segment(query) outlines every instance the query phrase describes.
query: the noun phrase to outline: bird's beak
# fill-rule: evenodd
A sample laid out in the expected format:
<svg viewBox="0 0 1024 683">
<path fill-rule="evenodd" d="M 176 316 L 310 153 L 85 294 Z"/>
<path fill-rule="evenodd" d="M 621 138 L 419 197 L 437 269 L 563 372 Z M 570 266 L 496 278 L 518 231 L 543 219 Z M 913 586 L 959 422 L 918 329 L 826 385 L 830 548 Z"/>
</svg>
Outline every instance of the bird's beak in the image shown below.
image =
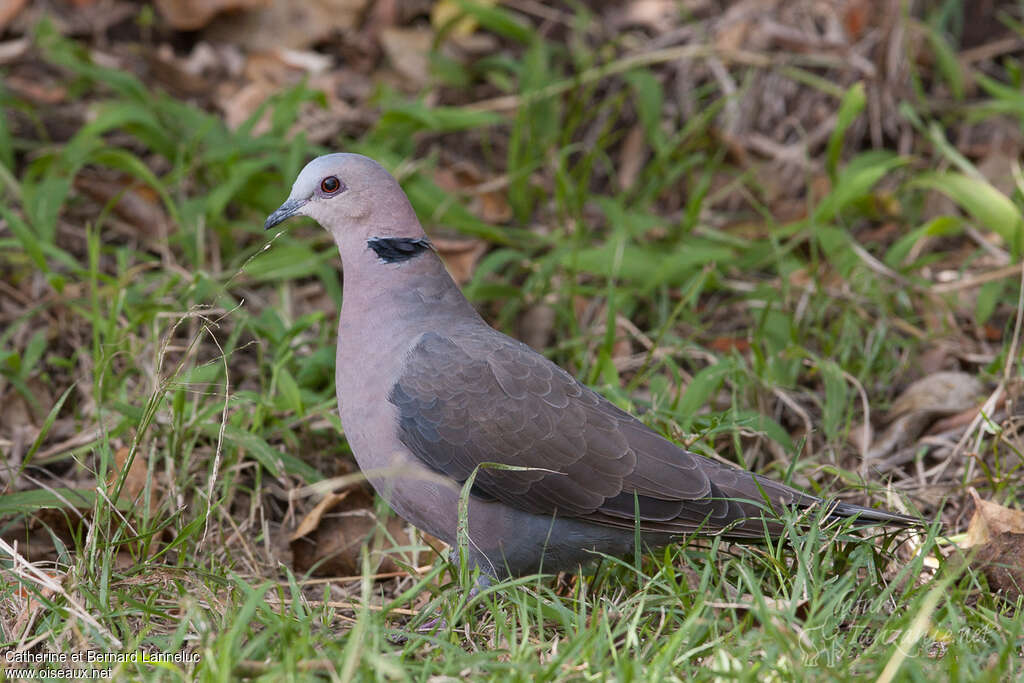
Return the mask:
<svg viewBox="0 0 1024 683">
<path fill-rule="evenodd" d="M 268 230 L 296 214 L 307 202 L 307 199 L 287 199 L 279 208 L 269 215 L 263 229 Z"/>
</svg>

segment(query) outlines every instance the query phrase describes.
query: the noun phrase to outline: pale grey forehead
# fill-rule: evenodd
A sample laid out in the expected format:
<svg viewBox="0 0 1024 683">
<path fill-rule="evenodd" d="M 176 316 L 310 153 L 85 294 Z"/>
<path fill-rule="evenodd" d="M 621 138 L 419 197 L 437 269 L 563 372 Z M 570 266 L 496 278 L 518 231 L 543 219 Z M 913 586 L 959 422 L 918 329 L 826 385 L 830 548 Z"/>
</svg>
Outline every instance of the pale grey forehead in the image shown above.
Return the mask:
<svg viewBox="0 0 1024 683">
<path fill-rule="evenodd" d="M 332 175 L 336 175 L 350 187 L 360 176 L 369 175 L 373 176 L 379 173 L 388 174 L 377 162 L 365 156 L 349 153 L 334 153 L 318 157 L 309 162 L 301 171 L 295 181 L 290 196 L 294 198 L 307 197 L 312 194 L 323 178 Z"/>
</svg>

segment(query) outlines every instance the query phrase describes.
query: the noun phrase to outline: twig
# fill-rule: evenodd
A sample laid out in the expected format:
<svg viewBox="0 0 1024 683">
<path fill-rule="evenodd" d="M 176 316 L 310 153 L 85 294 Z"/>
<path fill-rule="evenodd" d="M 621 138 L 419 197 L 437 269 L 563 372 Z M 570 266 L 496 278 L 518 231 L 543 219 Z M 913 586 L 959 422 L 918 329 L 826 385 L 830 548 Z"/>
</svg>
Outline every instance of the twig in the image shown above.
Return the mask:
<svg viewBox="0 0 1024 683">
<path fill-rule="evenodd" d="M 420 567 L 414 567 L 409 570 L 404 570 L 372 574 L 365 577 L 361 575 L 329 577 L 324 577 L 304 580 L 297 582 L 302 586 L 306 586 L 319 585 L 329 583 L 341 583 L 350 582 L 367 578 L 371 580 L 380 580 L 394 578 L 406 577 L 416 575 L 421 575 L 433 569 L 433 565 L 427 565 Z M 283 586 L 288 582 L 281 582 Z"/>
<path fill-rule="evenodd" d="M 310 600 L 302 599 L 301 602 L 304 606 L 313 607 L 326 607 L 338 609 L 346 609 L 356 611 L 363 609 L 398 614 L 405 616 L 415 616 L 420 614 L 420 610 L 416 610 L 404 608 L 393 608 L 389 609 L 385 606 L 374 605 L 370 604 L 362 604 L 352 601 L 328 601 Z M 285 606 L 291 606 L 295 601 L 289 598 L 282 599 L 269 595 L 266 599 L 267 603 Z"/>
<path fill-rule="evenodd" d="M 967 277 L 951 282 L 935 284 L 931 288 L 931 293 L 941 294 L 975 288 L 990 282 L 1002 279 L 1020 273 L 1024 268 L 1024 264 L 1014 263 L 978 275 Z"/>
<path fill-rule="evenodd" d="M 209 527 L 209 521 L 214 494 L 214 489 L 222 458 L 222 452 L 230 399 L 230 373 L 225 352 L 208 324 L 203 327 L 220 352 L 224 365 L 225 378 L 224 383 L 224 400 L 216 444 L 213 464 L 210 474 L 207 495 L 207 503 L 203 533 L 199 545 L 201 549 L 205 543 Z"/>
</svg>

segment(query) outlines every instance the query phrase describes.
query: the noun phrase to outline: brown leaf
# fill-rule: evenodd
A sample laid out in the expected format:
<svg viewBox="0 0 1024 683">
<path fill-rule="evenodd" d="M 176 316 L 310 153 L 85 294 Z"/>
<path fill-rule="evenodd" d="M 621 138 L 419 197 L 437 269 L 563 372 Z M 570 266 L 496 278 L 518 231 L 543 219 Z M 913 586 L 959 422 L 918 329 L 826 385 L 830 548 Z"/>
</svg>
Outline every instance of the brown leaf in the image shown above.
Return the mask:
<svg viewBox="0 0 1024 683">
<path fill-rule="evenodd" d="M 847 7 L 843 15 L 843 24 L 852 41 L 857 41 L 868 24 L 868 19 L 873 13 L 873 8 L 871 0 L 852 0 Z"/>
<path fill-rule="evenodd" d="M 305 49 L 325 40 L 340 31 L 350 31 L 357 27 L 369 0 L 306 0 L 300 3 L 289 0 L 265 0 L 262 8 L 216 17 L 209 25 L 204 33 L 214 42 L 226 42 L 242 46 L 252 50 L 266 50 L 269 45 L 278 48 Z"/>
<path fill-rule="evenodd" d="M 112 209 L 117 216 L 138 230 L 142 236 L 165 238 L 168 233 L 171 223 L 156 194 L 151 188 L 138 185 L 137 181 L 128 176 L 108 177 L 95 176 L 84 172 L 75 177 L 74 184 L 76 189 L 101 203 L 116 201 Z"/>
<path fill-rule="evenodd" d="M 145 488 L 148 476 L 148 471 L 146 459 L 137 450 L 125 477 L 123 486 L 120 493 L 120 499 L 136 502 Z M 115 467 L 111 469 L 107 479 L 108 486 L 113 486 L 117 481 L 126 465 L 131 449 L 127 447 L 121 447 L 115 453 Z M 151 500 L 151 508 L 155 501 L 155 495 Z"/>
<path fill-rule="evenodd" d="M 264 7 L 268 4 L 268 0 L 156 0 L 157 9 L 172 28 L 180 30 L 196 30 L 204 27 L 218 14 L 223 12 Z"/>
<path fill-rule="evenodd" d="M 324 497 L 303 519 L 297 528 L 289 537 L 290 543 L 311 533 L 318 528 L 323 517 L 323 515 L 345 499 L 354 489 L 350 489 L 337 493 L 333 492 Z"/>
<path fill-rule="evenodd" d="M 841 288 L 844 282 L 842 276 L 836 271 L 824 265 L 823 267 L 816 268 L 813 272 L 806 267 L 794 269 L 789 275 L 789 280 L 792 285 L 803 288 L 806 288 L 813 291 L 819 285 L 826 288 Z"/>
<path fill-rule="evenodd" d="M 391 557 L 390 538 L 399 546 L 409 545 L 410 541 L 404 522 L 393 515 L 385 524 L 386 534 L 373 510 L 373 497 L 363 488 L 359 487 L 328 496 L 315 507 L 303 520 L 291 538 L 294 567 L 297 571 L 309 571 L 322 576 L 357 575 L 361 573 L 361 548 L 371 542 L 371 571 L 383 573 L 398 571 L 399 567 Z"/>
<path fill-rule="evenodd" d="M 641 27 L 657 34 L 661 34 L 675 27 L 679 12 L 679 6 L 677 0 L 633 0 L 623 4 L 622 8 L 611 20 L 611 26 L 618 30 L 630 27 Z"/>
<path fill-rule="evenodd" d="M 983 390 L 981 382 L 972 375 L 960 372 L 937 372 L 912 383 L 895 401 L 883 420 L 888 426 L 873 442 L 868 454 L 868 459 L 878 459 L 913 443 L 939 418 L 977 409 Z"/>
<path fill-rule="evenodd" d="M 911 384 L 894 402 L 888 414 L 890 420 L 909 413 L 927 412 L 933 414 L 953 414 L 976 406 L 983 391 L 982 383 L 974 376 L 963 372 L 938 372 L 923 378 Z"/>
<path fill-rule="evenodd" d="M 716 48 L 725 52 L 734 51 L 743 47 L 747 39 L 748 34 L 750 30 L 750 23 L 744 17 L 739 20 L 729 21 L 724 21 L 715 35 L 715 44 Z"/>
<path fill-rule="evenodd" d="M 5 75 L 4 83 L 8 88 L 20 96 L 40 104 L 57 104 L 66 101 L 68 93 L 66 88 L 62 85 L 46 81 L 33 80 L 14 74 Z"/>
<path fill-rule="evenodd" d="M 969 490 L 975 506 L 975 511 L 970 521 L 967 533 L 967 537 L 961 547 L 972 547 L 987 543 L 994 535 L 1009 533 L 1024 534 L 1024 511 L 1015 510 L 981 499 L 976 490 L 972 486 Z"/>
<path fill-rule="evenodd" d="M 634 185 L 647 157 L 645 132 L 642 125 L 636 124 L 627 134 L 621 149 L 619 161 L 617 178 L 619 189 L 625 191 L 630 190 Z"/>
<path fill-rule="evenodd" d="M 969 488 L 976 510 L 970 521 L 965 541 L 960 546 L 966 548 L 977 548 L 970 558 L 971 566 L 985 575 L 992 591 L 1002 591 L 1011 600 L 1015 600 L 1024 590 L 1024 532 L 1024 511 L 1015 510 L 981 499 L 975 488 Z"/>
<path fill-rule="evenodd" d="M 452 277 L 458 284 L 463 285 L 471 279 L 477 263 L 482 255 L 486 252 L 487 244 L 481 240 L 473 238 L 466 239 L 458 238 L 432 238 L 432 242 L 437 252 L 441 257 L 447 269 Z"/>
<path fill-rule="evenodd" d="M 507 222 L 513 215 L 505 193 L 500 190 L 505 184 L 496 181 L 501 179 L 487 179 L 475 164 L 467 160 L 461 160 L 453 164 L 437 169 L 434 174 L 434 181 L 443 189 L 451 193 L 469 195 L 469 211 L 486 222 L 496 224 Z"/>
<path fill-rule="evenodd" d="M 955 364 L 956 360 L 953 356 L 950 346 L 943 344 L 935 344 L 928 347 L 922 352 L 917 355 L 917 364 L 921 373 L 929 375 L 934 374 L 947 369 Z"/>
<path fill-rule="evenodd" d="M 434 36 L 433 31 L 426 28 L 409 28 L 387 27 L 380 31 L 380 43 L 391 65 L 403 78 L 401 85 L 408 92 L 420 91 L 427 83 L 429 78 L 429 55 Z"/>
<path fill-rule="evenodd" d="M 747 353 L 750 349 L 750 343 L 748 339 L 741 337 L 714 337 L 708 344 L 709 349 L 722 353 L 730 352 L 734 350 L 742 353 Z"/>
<path fill-rule="evenodd" d="M 621 326 L 616 326 L 616 336 L 611 348 L 610 356 L 612 361 L 623 361 L 631 357 L 633 350 L 633 346 L 632 341 L 627 332 Z"/>
<path fill-rule="evenodd" d="M 12 21 L 25 6 L 27 0 L 0 0 L 0 30 L 2 30 Z"/>
<path fill-rule="evenodd" d="M 276 90 L 273 84 L 263 81 L 251 82 L 231 93 L 229 97 L 222 98 L 219 105 L 224 113 L 225 122 L 230 129 L 235 130 L 249 119 L 250 115 L 256 111 Z M 270 129 L 269 116 L 264 116 L 253 129 L 253 134 L 258 135 L 266 132 Z"/>
<path fill-rule="evenodd" d="M 179 58 L 167 43 L 145 53 L 152 76 L 156 83 L 180 97 L 205 95 L 211 91 L 213 82 L 206 74 L 220 70 L 221 65 L 216 53 L 208 43 L 201 42 L 193 48 L 191 55 L 187 58 Z"/>
<path fill-rule="evenodd" d="M 518 335 L 519 339 L 537 351 L 542 351 L 546 349 L 551 340 L 556 320 L 556 309 L 548 304 L 536 304 L 527 308 L 520 319 Z"/>
<path fill-rule="evenodd" d="M 477 201 L 472 204 L 470 208 L 477 215 L 486 222 L 494 224 L 500 224 L 509 221 L 512 217 L 512 210 L 504 193 L 497 191 L 490 191 L 477 195 Z"/>
<path fill-rule="evenodd" d="M 1024 592 L 1024 540 L 1024 533 L 1005 532 L 993 535 L 989 542 L 979 547 L 972 561 L 972 566 L 982 571 L 988 580 L 989 588 L 994 591 L 1004 593 L 1010 601 L 1015 602 Z"/>
</svg>

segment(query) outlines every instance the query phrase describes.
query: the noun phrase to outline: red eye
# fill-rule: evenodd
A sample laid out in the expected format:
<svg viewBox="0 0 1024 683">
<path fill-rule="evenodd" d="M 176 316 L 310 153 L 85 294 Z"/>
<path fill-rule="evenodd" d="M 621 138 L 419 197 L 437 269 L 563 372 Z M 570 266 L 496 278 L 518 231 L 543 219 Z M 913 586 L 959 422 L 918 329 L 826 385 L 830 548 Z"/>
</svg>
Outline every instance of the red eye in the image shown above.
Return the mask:
<svg viewBox="0 0 1024 683">
<path fill-rule="evenodd" d="M 327 194 L 333 194 L 339 191 L 343 187 L 341 182 L 336 176 L 328 176 L 321 181 L 321 190 Z"/>
</svg>

